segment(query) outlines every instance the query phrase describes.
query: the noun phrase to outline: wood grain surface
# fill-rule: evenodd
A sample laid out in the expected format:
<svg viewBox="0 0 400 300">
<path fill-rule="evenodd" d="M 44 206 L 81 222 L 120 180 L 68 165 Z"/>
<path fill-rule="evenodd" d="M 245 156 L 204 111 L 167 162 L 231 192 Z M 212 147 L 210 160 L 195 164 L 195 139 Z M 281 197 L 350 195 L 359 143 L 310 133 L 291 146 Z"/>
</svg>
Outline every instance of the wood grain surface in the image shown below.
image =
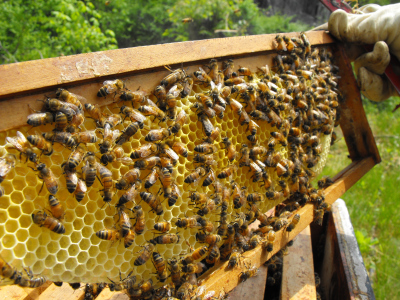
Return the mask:
<svg viewBox="0 0 400 300">
<path fill-rule="evenodd" d="M 129 73 L 158 68 L 168 65 L 172 66 L 198 61 L 230 56 L 254 55 L 260 52 L 272 51 L 275 47 L 275 34 L 244 36 L 164 44 L 104 51 L 17 63 L 0 66 L 0 99 L 22 93 L 31 92 L 56 86 L 87 81 L 102 81 L 106 77 L 112 77 L 125 75 Z M 311 31 L 306 33 L 311 44 L 318 45 L 332 43 L 332 39 L 327 33 L 320 31 Z M 288 37 L 298 36 L 298 33 L 286 33 Z"/>
</svg>

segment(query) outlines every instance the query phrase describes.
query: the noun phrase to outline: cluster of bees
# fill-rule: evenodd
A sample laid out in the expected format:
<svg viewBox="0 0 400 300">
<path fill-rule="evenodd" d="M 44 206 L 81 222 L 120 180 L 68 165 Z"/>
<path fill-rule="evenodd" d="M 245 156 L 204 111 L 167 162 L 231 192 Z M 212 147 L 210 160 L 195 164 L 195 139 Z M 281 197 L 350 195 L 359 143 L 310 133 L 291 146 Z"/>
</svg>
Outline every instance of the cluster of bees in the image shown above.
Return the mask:
<svg viewBox="0 0 400 300">
<path fill-rule="evenodd" d="M 316 222 L 321 224 L 324 212 L 330 208 L 324 201 L 323 189 L 332 183 L 329 178 L 323 178 L 314 189 L 310 182 L 316 175 L 313 171 L 323 150 L 321 141 L 325 136 L 335 138 L 333 131 L 340 117 L 338 107 L 341 95 L 337 87 L 337 67 L 333 65 L 331 53 L 326 49 L 312 48 L 304 33 L 298 38 L 276 37 L 278 53 L 271 68 L 267 65 L 254 72 L 245 67 L 240 67 L 235 71 L 233 59 L 223 61 L 221 70 L 216 59 L 189 75 L 182 69 L 172 70 L 153 91 L 157 104 L 149 99 L 149 94 L 141 90 L 129 91 L 121 79 L 106 81 L 97 93 L 98 97 L 114 96 L 115 102 L 124 102 L 118 113 L 106 114 L 82 97 L 60 88 L 55 93 L 55 98 L 46 97 L 42 111 L 28 115 L 28 124 L 34 127 L 54 123 L 54 131 L 25 136 L 19 131 L 16 137 L 8 137 L 7 141 L 23 155 L 46 187 L 49 194 L 49 208 L 32 214 L 32 222 L 59 234 L 64 234 L 64 208 L 56 196 L 59 189 L 58 181 L 48 166 L 40 160 L 42 155 L 52 156 L 54 143 L 58 143 L 71 150 L 70 156 L 62 165 L 66 188 L 78 202 L 83 200 L 88 190 L 98 178 L 102 186 L 100 193 L 106 208 L 115 207 L 115 226 L 95 232 L 97 237 L 112 243 L 123 240 L 126 249 L 134 245 L 135 237 L 145 232 L 146 214 L 155 214 L 158 220 L 153 229 L 157 234 L 142 246 L 133 263 L 137 267 L 151 260 L 155 268 L 157 285 L 154 278 L 140 280 L 136 278 L 134 269 L 123 279 L 108 284 L 109 288 L 116 291 L 126 290 L 132 298 L 155 299 L 174 297 L 181 299 L 193 299 L 198 284 L 196 278 L 221 260 L 228 260 L 230 268 L 240 267 L 243 252 L 261 245 L 267 251 L 273 251 L 276 231 L 283 230 L 292 231 L 301 219 L 296 210 L 307 202 L 315 203 Z M 195 168 L 186 172 L 183 184 L 196 189 L 190 191 L 187 201 L 194 206 L 193 215 L 184 215 L 172 222 L 162 220 L 167 204 L 170 210 L 182 196 L 184 188 L 176 183 L 176 165 L 180 159 L 191 160 Z M 237 147 L 212 120 L 222 119 L 228 110 L 232 111 L 239 124 L 245 128 L 247 142 Z M 195 146 L 192 154 L 176 136 L 194 113 L 202 127 L 205 138 Z M 195 239 L 201 245 L 194 250 L 189 243 L 189 251 L 176 257 L 164 258 L 158 249 L 158 245 L 185 243 L 178 231 L 196 229 Z M 42 277 L 23 276 L 4 261 L 1 276 L 12 279 L 17 285 L 28 280 L 30 286 L 36 286 L 43 281 Z M 232 179 L 241 167 L 251 172 L 250 181 L 259 184 L 259 188 L 253 191 Z M 0 160 L 0 178 L 2 181 L 15 164 L 15 155 L 8 154 Z M 144 143 L 130 153 L 125 153 L 123 146 L 142 131 L 147 131 Z M 282 201 L 288 199 L 277 207 L 275 216 L 267 217 L 259 206 L 268 201 Z M 129 167 L 128 171 L 115 181 L 107 165 L 117 162 Z M 224 148 L 229 164 L 218 171 L 217 153 Z M 264 144 L 259 141 L 260 123 L 270 127 L 269 138 Z M 96 130 L 82 131 L 81 126 L 85 120 L 85 114 L 96 123 Z M 256 267 L 246 266 L 240 276 L 243 281 L 257 274 Z M 190 109 L 178 108 L 177 102 L 189 96 L 193 97 Z M 99 151 L 95 153 L 87 150 L 89 144 L 96 144 Z M 159 180 L 161 186 L 158 194 L 150 191 Z M 201 183 L 203 188 L 212 188 L 212 192 L 204 193 L 196 187 Z M 260 222 L 259 228 L 252 230 L 248 226 L 256 220 Z M 150 117 L 152 126 L 158 122 L 159 128 L 151 129 L 146 123 Z M 123 132 L 115 128 L 121 123 L 126 125 Z M 194 93 L 195 86 L 209 92 Z M 117 201 L 117 191 L 123 192 Z M 87 289 L 100 290 L 98 286 Z"/>
</svg>

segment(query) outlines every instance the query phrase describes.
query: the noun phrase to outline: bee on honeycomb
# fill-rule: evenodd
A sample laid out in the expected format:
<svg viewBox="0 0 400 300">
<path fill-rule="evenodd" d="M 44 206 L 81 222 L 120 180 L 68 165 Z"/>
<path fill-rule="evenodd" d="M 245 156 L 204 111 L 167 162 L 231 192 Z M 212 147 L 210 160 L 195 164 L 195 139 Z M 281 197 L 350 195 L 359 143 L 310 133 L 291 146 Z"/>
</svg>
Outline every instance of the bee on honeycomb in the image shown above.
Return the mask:
<svg viewBox="0 0 400 300">
<path fill-rule="evenodd" d="M 64 90 L 56 92 L 56 98 L 46 98 L 43 110 L 28 118 L 28 123 L 41 131 L 27 137 L 27 127 L 2 133 L 10 144 L 1 147 L 3 153 L 24 154 L 28 159 L 7 165 L 6 154 L 0 163 L 3 205 L 0 211 L 6 221 L 1 225 L 1 255 L 15 268 L 31 267 L 33 272 L 54 281 L 95 283 L 104 282 L 128 288 L 130 294 L 144 297 L 163 290 L 154 290 L 160 280 L 163 286 L 174 283 L 176 291 L 190 294 L 199 277 L 208 268 L 222 260 L 228 260 L 231 253 L 238 255 L 260 244 L 272 249 L 274 240 L 269 238 L 275 231 L 293 229 L 297 221 L 295 210 L 308 202 L 315 203 L 319 224 L 326 208 L 322 189 L 312 190 L 311 181 L 322 169 L 328 153 L 341 99 L 331 53 L 325 47 L 309 51 L 305 35 L 301 34 L 298 40 L 277 36 L 277 52 L 272 66 L 260 66 L 256 71 L 240 65 L 236 70 L 232 58 L 221 62 L 215 59 L 191 73 L 180 68 L 172 71 L 159 82 L 154 82 L 154 94 L 139 90 L 132 92 L 123 80 L 105 81 L 96 95 L 100 97 L 113 97 L 114 103 L 108 107 L 101 108 L 82 97 Z M 50 193 L 58 199 L 63 218 L 53 216 L 47 200 Z M 39 212 L 58 224 L 60 231 L 31 219 Z M 279 217 L 265 217 L 264 212 L 284 201 Z M 258 219 L 263 225 L 255 232 L 249 231 L 249 224 Z M 45 174 L 52 174 L 52 186 L 47 185 Z M 59 114 L 65 114 L 64 122 L 54 122 Z M 142 278 L 141 282 L 127 282 L 127 278 Z M 47 173 L 34 172 L 45 166 Z M 43 178 L 48 189 L 40 189 Z M 190 266 L 186 265 L 185 257 L 191 257 Z M 202 249 L 200 256 L 196 249 Z"/>
</svg>

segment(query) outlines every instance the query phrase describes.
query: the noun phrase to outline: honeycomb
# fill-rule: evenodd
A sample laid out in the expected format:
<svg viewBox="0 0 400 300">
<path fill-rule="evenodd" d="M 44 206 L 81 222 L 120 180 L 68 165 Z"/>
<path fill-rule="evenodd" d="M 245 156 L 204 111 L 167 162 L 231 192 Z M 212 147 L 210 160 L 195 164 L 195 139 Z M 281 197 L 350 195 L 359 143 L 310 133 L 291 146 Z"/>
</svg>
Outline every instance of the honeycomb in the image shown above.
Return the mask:
<svg viewBox="0 0 400 300">
<path fill-rule="evenodd" d="M 66 190 L 66 184 L 61 165 L 68 159 L 71 151 L 60 144 L 54 143 L 54 153 L 50 156 L 41 155 L 40 160 L 50 168 L 59 182 L 59 190 L 56 196 L 65 210 L 65 234 L 58 234 L 33 223 L 31 215 L 39 210 L 49 209 L 48 197 L 49 193 L 38 177 L 38 172 L 32 169 L 34 165 L 23 158 L 19 160 L 1 184 L 5 192 L 0 201 L 0 256 L 19 270 L 30 266 L 33 273 L 45 276 L 51 281 L 76 282 L 85 282 L 89 283 L 119 281 L 120 273 L 123 279 L 133 270 L 133 274 L 143 279 L 152 278 L 156 282 L 154 265 L 150 259 L 142 266 L 134 266 L 134 262 L 143 245 L 155 236 L 153 228 L 156 222 L 167 221 L 172 224 L 171 233 L 180 233 L 180 242 L 176 244 L 157 245 L 156 249 L 166 259 L 190 252 L 189 245 L 196 249 L 203 244 L 197 242 L 195 236 L 198 229 L 186 229 L 176 228 L 174 224 L 178 218 L 196 215 L 197 209 L 190 205 L 189 192 L 194 190 L 210 194 L 214 192 L 213 186 L 205 187 L 185 184 L 184 179 L 199 165 L 194 163 L 191 156 L 185 158 L 180 156 L 173 175 L 182 195 L 173 206 L 169 207 L 166 200 L 162 202 L 164 213 L 158 217 L 138 196 L 135 203 L 129 202 L 126 206 L 129 210 L 139 203 L 144 210 L 146 219 L 146 229 L 144 233 L 136 236 L 133 245 L 126 249 L 122 239 L 114 242 L 100 239 L 94 233 L 105 228 L 113 228 L 118 220 L 118 215 L 115 206 L 119 198 L 125 191 L 117 191 L 109 205 L 105 205 L 101 195 L 102 186 L 98 180 L 89 188 L 83 200 L 79 202 Z M 178 112 L 183 109 L 188 115 L 188 120 L 178 133 L 172 138 L 187 145 L 188 152 L 193 155 L 195 146 L 203 141 L 205 135 L 197 115 L 190 107 L 196 102 L 196 94 L 209 92 L 210 88 L 202 84 L 195 84 L 189 96 L 176 102 Z M 239 159 L 241 144 L 249 144 L 247 126 L 241 126 L 234 112 L 227 106 L 223 119 L 214 118 L 210 121 L 221 130 L 221 137 L 229 137 L 236 149 Z M 146 142 L 145 137 L 149 129 L 166 128 L 171 125 L 170 121 L 158 123 L 147 116 L 144 129 L 140 130 L 127 142 L 122 145 L 127 157 L 135 149 Z M 227 187 L 232 179 L 242 186 L 247 186 L 249 193 L 257 191 L 265 193 L 265 189 L 260 188 L 260 182 L 252 183 L 248 167 L 239 167 L 237 171 L 229 178 L 219 180 Z M 15 137 L 20 130 L 26 137 L 33 131 L 28 125 L 19 128 L 0 133 L 0 155 L 4 156 L 8 152 L 18 155 L 18 152 L 6 143 L 6 137 Z M 318 164 L 311 169 L 318 175 L 324 167 L 331 143 L 331 135 L 321 135 L 322 150 Z M 230 164 L 220 138 L 214 143 L 219 150 L 214 154 L 216 163 L 213 167 L 217 173 Z M 106 167 L 111 170 L 114 183 L 131 168 L 115 160 Z M 260 145 L 265 144 L 270 137 L 271 127 L 267 122 L 257 122 L 260 127 L 257 134 Z M 111 115 L 129 102 L 117 102 L 102 108 L 103 113 Z M 260 211 L 265 212 L 284 200 L 283 198 L 274 201 L 266 200 L 260 204 Z M 228 221 L 232 222 L 237 212 L 246 212 L 246 206 L 235 210 L 231 202 L 228 211 Z M 86 118 L 81 131 L 97 129 L 93 119 Z M 218 210 L 206 216 L 218 228 Z M 288 148 L 279 145 L 275 148 L 284 158 L 288 158 Z M 52 124 L 35 128 L 39 132 L 50 132 L 53 128 Z M 87 151 L 98 153 L 98 144 L 87 144 Z M 275 171 L 271 167 L 268 171 L 276 186 L 278 179 Z M 126 120 L 114 128 L 122 131 L 131 123 Z M 149 190 L 155 194 L 162 186 L 158 182 Z M 142 171 L 140 178 L 145 178 L 150 171 Z M 251 82 L 260 81 L 255 75 Z M 153 95 L 149 95 L 150 100 L 157 101 Z M 135 215 L 128 211 L 131 218 Z M 102 135 L 97 133 L 100 141 Z"/>
</svg>

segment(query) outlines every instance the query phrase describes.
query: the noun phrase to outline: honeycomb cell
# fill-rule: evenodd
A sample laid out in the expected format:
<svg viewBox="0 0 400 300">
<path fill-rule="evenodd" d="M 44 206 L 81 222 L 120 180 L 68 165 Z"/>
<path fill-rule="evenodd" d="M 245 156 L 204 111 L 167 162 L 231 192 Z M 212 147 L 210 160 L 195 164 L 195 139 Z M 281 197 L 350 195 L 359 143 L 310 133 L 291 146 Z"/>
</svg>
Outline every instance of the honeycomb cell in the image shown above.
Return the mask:
<svg viewBox="0 0 400 300">
<path fill-rule="evenodd" d="M 2 244 L 4 248 L 12 248 L 16 246 L 17 241 L 14 235 L 13 234 L 9 234 L 5 233 L 2 239 Z"/>
<path fill-rule="evenodd" d="M 65 263 L 65 264 L 67 268 L 67 270 L 70 270 L 71 271 L 75 269 L 78 264 L 77 259 L 75 257 L 71 257 L 69 258 L 68 258 L 66 262 Z"/>
<path fill-rule="evenodd" d="M 94 215 L 97 221 L 98 220 L 103 220 L 105 217 L 105 212 L 102 210 L 97 210 Z"/>
<path fill-rule="evenodd" d="M 60 275 L 65 272 L 65 265 L 60 263 L 57 263 L 53 268 L 53 273 L 56 275 Z M 57 261 L 59 262 L 58 258 Z"/>
<path fill-rule="evenodd" d="M 77 260 L 79 264 L 85 264 L 89 258 L 89 256 L 87 252 L 83 252 L 83 251 L 79 253 L 77 257 Z"/>
<path fill-rule="evenodd" d="M 86 239 L 82 239 L 79 244 L 79 248 L 81 251 L 85 251 L 89 249 L 91 244 L 90 241 L 91 240 Z"/>
<path fill-rule="evenodd" d="M 74 272 L 77 277 L 81 277 L 86 273 L 86 269 L 84 265 L 78 265 L 74 270 Z"/>
<path fill-rule="evenodd" d="M 15 176 L 12 181 L 12 184 L 15 190 L 17 191 L 21 191 L 25 188 L 26 184 L 25 178 L 21 176 Z M 22 194 L 18 193 L 20 194 L 20 197 L 22 197 Z"/>
<path fill-rule="evenodd" d="M 50 255 L 46 256 L 46 257 L 44 261 L 45 267 L 48 269 L 53 268 L 57 263 L 55 256 L 51 255 Z"/>
<path fill-rule="evenodd" d="M 7 232 L 12 234 L 13 233 L 18 229 L 18 222 L 15 220 L 10 219 L 8 220 L 7 220 L 5 224 L 5 228 Z"/>
<path fill-rule="evenodd" d="M 96 259 L 94 258 L 89 258 L 87 261 L 86 266 L 86 268 L 88 271 L 92 271 L 95 267 L 97 264 Z"/>
<path fill-rule="evenodd" d="M 83 206 L 79 206 L 75 209 L 75 213 L 78 218 L 83 218 L 86 214 L 87 212 L 85 207 Z"/>
<path fill-rule="evenodd" d="M 8 213 L 9 217 L 16 219 L 20 217 L 21 213 L 21 211 L 20 206 L 10 206 L 8 209 Z"/>
<path fill-rule="evenodd" d="M 61 274 L 61 277 L 62 281 L 67 282 L 71 282 L 71 280 L 72 280 L 74 276 L 73 275 L 73 271 L 69 271 L 69 270 Z"/>
<path fill-rule="evenodd" d="M 54 254 L 58 252 L 60 248 L 59 243 L 60 242 L 55 242 L 54 241 L 50 242 L 47 246 L 47 251 L 52 254 Z"/>
<path fill-rule="evenodd" d="M 76 256 L 80 251 L 79 246 L 75 244 L 71 244 L 68 248 L 68 252 L 69 256 Z"/>
<path fill-rule="evenodd" d="M 0 205 L 0 209 L 7 209 L 10 205 L 10 201 L 9 197 L 3 197 L 5 196 L 1 197 Z"/>
<path fill-rule="evenodd" d="M 71 241 L 70 237 L 66 236 L 62 236 L 59 242 L 60 247 L 64 249 L 68 248 L 71 243 Z"/>
<path fill-rule="evenodd" d="M 62 249 L 58 251 L 56 255 L 57 259 L 58 263 L 65 262 L 69 256 L 67 251 L 63 249 Z"/>
<path fill-rule="evenodd" d="M 6 211 L 2 209 L 0 209 L 0 223 L 3 224 L 8 220 L 8 215 L 7 211 Z"/>
<path fill-rule="evenodd" d="M 26 252 L 26 248 L 25 244 L 21 243 L 18 243 L 13 250 L 14 250 L 15 257 L 21 259 L 25 257 L 27 250 Z"/>
<path fill-rule="evenodd" d="M 39 261 L 36 261 L 32 267 L 32 272 L 35 274 L 42 274 L 45 268 L 44 262 L 41 260 L 37 260 Z"/>
<path fill-rule="evenodd" d="M 28 187 L 32 187 L 36 186 L 39 182 L 37 176 L 32 172 L 28 172 L 25 177 L 26 182 Z M 28 190 L 30 191 L 26 193 L 26 197 L 28 197 L 28 195 L 35 195 L 35 191 L 32 189 L 33 190 Z M 32 200 L 31 198 L 30 200 Z"/>
</svg>

